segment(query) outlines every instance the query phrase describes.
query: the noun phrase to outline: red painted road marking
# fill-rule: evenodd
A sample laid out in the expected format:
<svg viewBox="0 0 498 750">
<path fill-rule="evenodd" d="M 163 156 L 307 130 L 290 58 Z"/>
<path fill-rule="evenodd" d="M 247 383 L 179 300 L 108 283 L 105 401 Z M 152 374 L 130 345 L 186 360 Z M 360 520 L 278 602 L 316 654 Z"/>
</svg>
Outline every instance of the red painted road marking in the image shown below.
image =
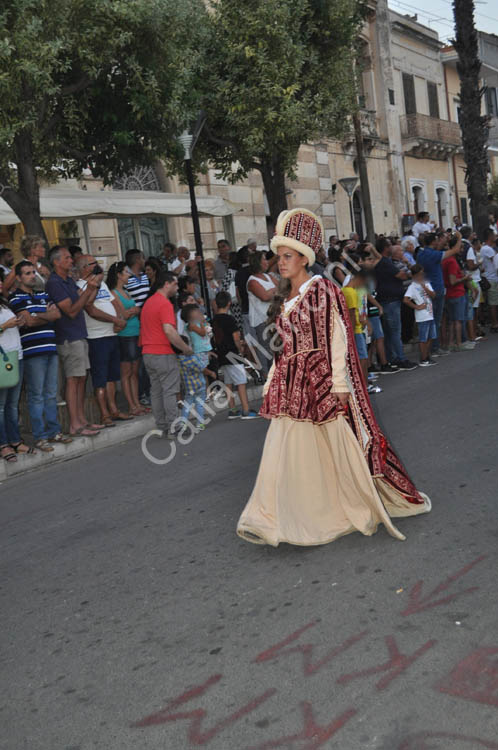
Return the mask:
<svg viewBox="0 0 498 750">
<path fill-rule="evenodd" d="M 321 747 L 342 728 L 358 712 L 354 709 L 350 708 L 326 726 L 319 726 L 314 719 L 312 705 L 308 702 L 303 702 L 301 706 L 303 714 L 303 729 L 299 733 L 278 738 L 247 749 L 248 750 L 271 750 L 282 747 L 289 748 L 289 745 L 302 740 L 307 741 L 308 739 L 311 743 L 300 747 L 300 750 L 316 750 Z"/>
<path fill-rule="evenodd" d="M 144 727 L 186 720 L 190 722 L 187 733 L 188 741 L 194 746 L 205 745 L 229 726 L 255 710 L 277 692 L 276 689 L 269 689 L 242 707 L 218 722 L 208 730 L 201 732 L 201 726 L 207 715 L 207 711 L 201 708 L 188 711 L 175 712 L 179 707 L 203 695 L 215 684 L 221 680 L 222 674 L 217 674 L 212 676 L 204 683 L 185 692 L 168 703 L 165 708 L 134 723 L 131 727 Z"/>
<path fill-rule="evenodd" d="M 481 555 L 472 562 L 467 565 L 448 578 L 422 599 L 422 591 L 423 581 L 421 580 L 416 583 L 411 590 L 409 596 L 410 601 L 408 605 L 401 613 L 404 617 L 438 606 L 448 603 L 464 595 L 472 592 L 480 588 L 477 586 L 447 596 L 433 601 L 433 598 L 449 588 L 452 583 L 464 576 L 475 566 L 485 559 L 487 555 Z"/>
<path fill-rule="evenodd" d="M 477 750 L 481 748 L 488 750 L 498 750 L 498 743 L 492 741 L 479 739 L 480 738 L 465 735 L 442 732 L 422 732 L 405 739 L 397 750 L 436 750 L 436 746 L 431 743 L 427 745 L 426 740 L 443 739 L 448 739 L 471 744 L 468 750 Z M 445 742 L 445 746 L 441 746 L 441 750 L 447 750 L 448 745 Z"/>
<path fill-rule="evenodd" d="M 367 635 L 368 631 L 364 631 L 347 639 L 340 645 L 327 652 L 323 658 L 312 664 L 312 657 L 314 648 L 313 644 L 302 644 L 289 648 L 287 646 L 298 639 L 305 631 L 317 624 L 316 622 L 311 622 L 296 631 L 279 643 L 260 653 L 254 660 L 255 663 L 260 663 L 275 660 L 283 656 L 288 656 L 292 654 L 299 653 L 303 655 L 303 672 L 306 677 L 316 672 L 336 657 L 350 648 Z"/>
<path fill-rule="evenodd" d="M 383 664 L 348 674 L 343 675 L 337 679 L 337 683 L 341 684 L 345 684 L 355 679 L 366 677 L 383 672 L 390 672 L 376 684 L 377 690 L 383 690 L 395 679 L 405 671 L 420 657 L 438 642 L 435 640 L 429 640 L 415 652 L 411 655 L 405 655 L 400 652 L 397 646 L 394 636 L 385 636 L 386 645 L 389 653 L 389 659 Z"/>
<path fill-rule="evenodd" d="M 484 647 L 474 651 L 456 666 L 449 675 L 436 684 L 436 688 L 441 692 L 473 701 L 498 707 L 498 648 Z"/>
</svg>

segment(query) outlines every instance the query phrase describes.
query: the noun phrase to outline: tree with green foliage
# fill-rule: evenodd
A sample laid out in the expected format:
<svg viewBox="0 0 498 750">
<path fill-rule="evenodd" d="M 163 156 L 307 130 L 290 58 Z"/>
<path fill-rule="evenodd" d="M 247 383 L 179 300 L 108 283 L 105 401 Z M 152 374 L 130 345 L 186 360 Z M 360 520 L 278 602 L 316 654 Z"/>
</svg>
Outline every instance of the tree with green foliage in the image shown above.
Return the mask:
<svg viewBox="0 0 498 750">
<path fill-rule="evenodd" d="M 78 177 L 85 166 L 106 182 L 140 164 L 151 164 L 159 155 L 172 154 L 177 147 L 176 137 L 198 106 L 199 49 L 206 29 L 206 11 L 202 0 L 80 0 L 3 0 L 0 11 L 0 189 L 2 197 L 19 217 L 28 233 L 44 234 L 40 218 L 39 185 L 56 182 L 62 177 Z"/>
<path fill-rule="evenodd" d="M 482 238 L 489 225 L 487 205 L 487 183 L 488 165 L 487 144 L 489 133 L 489 118 L 481 113 L 483 91 L 480 81 L 481 62 L 479 58 L 478 37 L 474 21 L 474 13 L 475 9 L 473 0 L 453 0 L 453 5 L 455 24 L 455 35 L 454 46 L 458 56 L 457 68 L 460 78 L 460 121 L 466 170 L 465 177 L 469 196 L 473 227 Z"/>
<path fill-rule="evenodd" d="M 275 223 L 278 213 L 287 207 L 285 178 L 294 176 L 299 146 L 317 139 L 340 137 L 351 125 L 348 115 L 355 107 L 354 61 L 355 55 L 354 45 L 362 20 L 362 5 L 356 0 L 211 0 L 209 19 L 210 44 L 205 74 L 206 82 L 204 105 L 207 115 L 204 143 L 211 161 L 225 178 L 235 182 L 255 169 L 261 173 L 272 219 Z"/>
</svg>

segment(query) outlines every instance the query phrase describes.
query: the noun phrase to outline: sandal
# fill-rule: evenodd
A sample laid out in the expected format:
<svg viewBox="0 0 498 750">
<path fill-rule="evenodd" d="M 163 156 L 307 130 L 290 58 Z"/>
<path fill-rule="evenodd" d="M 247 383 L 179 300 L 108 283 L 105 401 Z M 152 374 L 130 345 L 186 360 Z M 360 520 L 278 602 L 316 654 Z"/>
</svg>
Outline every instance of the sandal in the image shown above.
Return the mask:
<svg viewBox="0 0 498 750">
<path fill-rule="evenodd" d="M 106 428 L 111 428 L 116 426 L 111 417 L 107 417 L 102 420 L 102 425 Z"/>
<path fill-rule="evenodd" d="M 128 415 L 124 414 L 121 412 L 117 412 L 110 415 L 112 420 L 117 421 L 128 421 L 134 418 L 133 417 L 133 416 L 128 414 Z"/>
<path fill-rule="evenodd" d="M 40 451 L 45 452 L 54 452 L 54 448 L 47 440 L 41 439 L 37 441 L 36 440 L 35 445 Z"/>
<path fill-rule="evenodd" d="M 5 445 L 0 448 L 0 457 L 7 461 L 7 462 L 12 463 L 17 462 L 17 457 L 15 451 L 12 450 L 10 445 Z M 4 452 L 6 450 L 8 451 L 5 455 Z"/>
<path fill-rule="evenodd" d="M 14 450 L 16 454 L 25 455 L 32 455 L 37 453 L 34 448 L 27 445 L 22 441 L 15 444 L 10 444 L 12 449 Z"/>
<path fill-rule="evenodd" d="M 48 442 L 51 443 L 55 443 L 68 444 L 72 442 L 72 438 L 62 433 L 58 433 L 48 438 Z"/>
<path fill-rule="evenodd" d="M 70 432 L 69 434 L 72 438 L 77 437 L 93 437 L 99 435 L 100 431 L 96 430 L 92 430 L 85 426 L 80 428 L 79 428 L 74 432 Z"/>
</svg>

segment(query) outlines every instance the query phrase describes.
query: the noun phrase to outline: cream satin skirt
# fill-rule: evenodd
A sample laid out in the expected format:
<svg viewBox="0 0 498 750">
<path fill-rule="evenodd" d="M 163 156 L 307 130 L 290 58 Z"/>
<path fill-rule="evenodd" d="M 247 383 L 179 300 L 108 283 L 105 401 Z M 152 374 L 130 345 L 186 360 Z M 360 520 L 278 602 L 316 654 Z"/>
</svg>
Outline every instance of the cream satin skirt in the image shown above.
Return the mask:
<svg viewBox="0 0 498 750">
<path fill-rule="evenodd" d="M 391 522 L 390 515 L 401 516 L 415 515 L 430 510 L 430 499 L 423 495 L 424 505 L 411 504 L 382 479 L 373 479 L 357 439 L 343 415 L 335 420 L 319 426 L 309 422 L 298 422 L 286 417 L 272 419 L 266 438 L 260 466 L 254 489 L 237 525 L 237 534 L 250 542 L 275 546 L 282 542 L 305 546 L 325 544 L 354 531 L 369 535 L 374 533 L 381 522 L 392 536 L 401 540 L 406 539 Z"/>
</svg>

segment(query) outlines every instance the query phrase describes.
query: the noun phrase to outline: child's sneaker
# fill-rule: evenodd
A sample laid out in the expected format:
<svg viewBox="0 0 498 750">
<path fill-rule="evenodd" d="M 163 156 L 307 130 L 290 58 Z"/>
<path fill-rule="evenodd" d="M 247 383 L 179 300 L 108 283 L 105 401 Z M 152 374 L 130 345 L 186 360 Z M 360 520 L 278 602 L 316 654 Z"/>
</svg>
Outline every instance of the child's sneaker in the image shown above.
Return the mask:
<svg viewBox="0 0 498 750">
<path fill-rule="evenodd" d="M 243 412 L 240 419 L 244 420 L 247 420 L 254 419 L 259 417 L 258 413 L 257 413 L 253 411 Z"/>
<path fill-rule="evenodd" d="M 228 415 L 228 419 L 237 419 L 241 417 L 241 413 L 240 410 L 234 409 L 230 409 Z"/>
<path fill-rule="evenodd" d="M 372 384 L 370 385 L 368 385 L 367 389 L 368 393 L 381 393 L 383 390 L 380 386 Z"/>
<path fill-rule="evenodd" d="M 198 423 L 196 427 L 196 430 L 199 431 L 203 431 L 206 429 L 206 425 L 203 423 Z"/>
</svg>

